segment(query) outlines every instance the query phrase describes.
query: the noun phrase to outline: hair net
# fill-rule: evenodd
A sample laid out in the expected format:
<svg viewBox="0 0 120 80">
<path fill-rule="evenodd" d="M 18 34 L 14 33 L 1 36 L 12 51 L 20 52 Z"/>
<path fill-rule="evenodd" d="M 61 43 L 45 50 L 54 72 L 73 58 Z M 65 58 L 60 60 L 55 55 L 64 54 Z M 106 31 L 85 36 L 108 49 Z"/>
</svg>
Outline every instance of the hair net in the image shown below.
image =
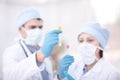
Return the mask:
<svg viewBox="0 0 120 80">
<path fill-rule="evenodd" d="M 19 28 L 23 26 L 27 21 L 38 18 L 41 18 L 40 13 L 39 15 L 39 11 L 38 13 L 35 9 L 31 8 L 30 8 L 23 10 L 17 17 L 16 22 L 16 26 Z"/>
<path fill-rule="evenodd" d="M 85 33 L 87 33 L 91 35 L 98 40 L 98 41 L 102 47 L 104 49 L 108 41 L 109 37 L 109 32 L 106 28 L 102 27 L 99 23 L 91 23 L 85 26 L 81 29 L 80 34 L 84 32 Z"/>
</svg>

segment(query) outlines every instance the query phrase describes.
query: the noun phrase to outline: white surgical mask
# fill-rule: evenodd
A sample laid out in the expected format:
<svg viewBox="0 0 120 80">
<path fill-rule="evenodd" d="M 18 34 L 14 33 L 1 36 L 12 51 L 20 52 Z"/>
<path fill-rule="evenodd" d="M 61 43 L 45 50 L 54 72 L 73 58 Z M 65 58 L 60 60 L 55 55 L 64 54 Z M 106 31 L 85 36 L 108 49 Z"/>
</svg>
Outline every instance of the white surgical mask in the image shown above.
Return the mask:
<svg viewBox="0 0 120 80">
<path fill-rule="evenodd" d="M 80 53 L 84 64 L 88 65 L 92 64 L 95 60 L 98 60 L 95 54 L 95 53 L 97 49 L 97 47 L 91 44 L 85 42 L 80 44 L 79 43 L 78 49 L 79 53 Z"/>
<path fill-rule="evenodd" d="M 29 45 L 38 45 L 42 38 L 42 30 L 40 29 L 33 29 L 31 30 L 26 30 L 27 36 L 25 40 L 24 38 L 25 43 Z"/>
</svg>

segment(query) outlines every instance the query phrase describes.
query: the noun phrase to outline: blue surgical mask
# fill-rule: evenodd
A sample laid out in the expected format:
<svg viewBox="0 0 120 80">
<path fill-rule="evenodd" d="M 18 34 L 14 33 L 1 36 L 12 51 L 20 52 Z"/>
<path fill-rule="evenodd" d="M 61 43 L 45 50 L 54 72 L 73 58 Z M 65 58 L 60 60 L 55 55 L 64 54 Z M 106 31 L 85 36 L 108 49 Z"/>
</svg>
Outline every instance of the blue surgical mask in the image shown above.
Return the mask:
<svg viewBox="0 0 120 80">
<path fill-rule="evenodd" d="M 26 30 L 27 37 L 24 39 L 25 43 L 29 45 L 34 45 L 32 46 L 38 45 L 42 38 L 42 30 L 40 29 L 34 29 L 30 30 Z"/>
</svg>

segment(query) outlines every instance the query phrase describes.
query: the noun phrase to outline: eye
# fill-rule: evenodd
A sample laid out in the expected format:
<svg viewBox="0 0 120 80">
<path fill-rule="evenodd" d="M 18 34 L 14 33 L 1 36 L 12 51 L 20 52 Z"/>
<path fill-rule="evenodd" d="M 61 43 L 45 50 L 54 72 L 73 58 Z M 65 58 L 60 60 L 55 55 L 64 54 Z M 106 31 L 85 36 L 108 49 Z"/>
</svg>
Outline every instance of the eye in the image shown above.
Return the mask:
<svg viewBox="0 0 120 80">
<path fill-rule="evenodd" d="M 87 42 L 91 42 L 90 43 L 94 41 L 93 39 L 88 39 Z"/>
<path fill-rule="evenodd" d="M 42 24 L 40 27 L 39 25 L 39 29 L 42 29 L 43 28 Z"/>
<path fill-rule="evenodd" d="M 85 41 L 82 39 L 80 39 L 79 42 L 82 43 Z"/>
<path fill-rule="evenodd" d="M 37 27 L 35 26 L 31 26 L 30 29 L 35 29 Z"/>
</svg>

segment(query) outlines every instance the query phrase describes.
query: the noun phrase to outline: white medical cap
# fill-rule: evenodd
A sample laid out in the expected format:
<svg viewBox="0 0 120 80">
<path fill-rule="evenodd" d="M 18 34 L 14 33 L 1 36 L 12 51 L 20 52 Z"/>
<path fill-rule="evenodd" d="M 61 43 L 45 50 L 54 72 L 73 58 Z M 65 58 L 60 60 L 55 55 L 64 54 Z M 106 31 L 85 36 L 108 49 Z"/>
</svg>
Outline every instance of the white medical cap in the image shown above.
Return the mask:
<svg viewBox="0 0 120 80">
<path fill-rule="evenodd" d="M 98 41 L 104 50 L 105 48 L 105 47 L 108 41 L 109 37 L 109 32 L 106 28 L 102 27 L 99 23 L 91 23 L 85 26 L 81 29 L 80 34 L 84 32 L 84 33 L 88 33 L 89 34 L 98 40 Z"/>
<path fill-rule="evenodd" d="M 41 17 L 39 13 L 39 11 L 38 13 L 35 9 L 31 8 L 30 8 L 23 10 L 17 17 L 16 22 L 16 26 L 19 28 L 23 26 L 26 22 L 33 19 L 40 18 L 41 20 Z"/>
</svg>

